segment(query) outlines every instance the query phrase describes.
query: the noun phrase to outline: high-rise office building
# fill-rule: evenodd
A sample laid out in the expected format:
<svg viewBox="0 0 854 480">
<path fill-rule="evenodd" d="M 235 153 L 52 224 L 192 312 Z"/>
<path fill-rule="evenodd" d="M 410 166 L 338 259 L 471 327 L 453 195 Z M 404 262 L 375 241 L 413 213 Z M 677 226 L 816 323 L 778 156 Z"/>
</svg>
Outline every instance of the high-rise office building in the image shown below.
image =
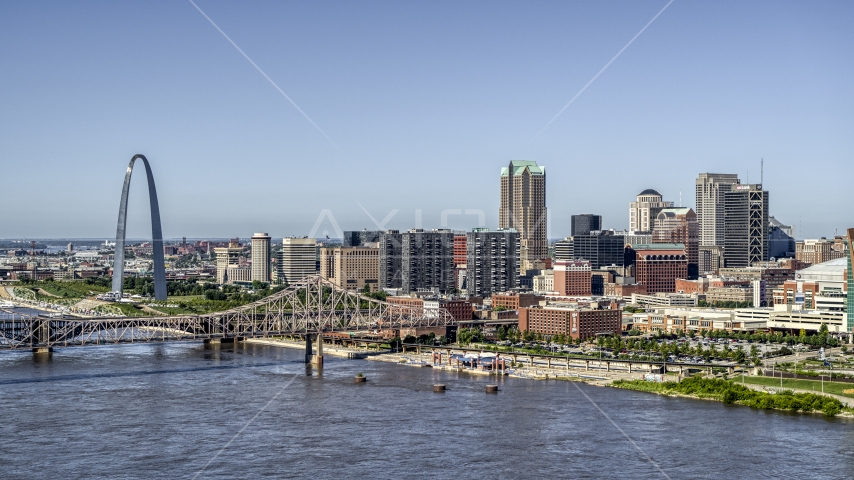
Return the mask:
<svg viewBox="0 0 854 480">
<path fill-rule="evenodd" d="M 300 238 L 296 237 L 289 237 L 283 239 L 282 249 L 279 253 L 277 267 L 277 276 L 279 280 L 289 284 L 293 284 L 306 277 L 317 273 L 317 248 L 316 239 L 304 237 Z"/>
<path fill-rule="evenodd" d="M 700 173 L 696 181 L 696 210 L 699 232 L 699 245 L 704 246 L 716 246 L 723 247 L 724 243 L 725 224 L 724 213 L 724 194 L 740 183 L 737 175 L 731 174 Z"/>
<path fill-rule="evenodd" d="M 528 262 L 548 257 L 546 193 L 546 176 L 545 167 L 539 167 L 535 161 L 513 160 L 508 167 L 501 168 L 500 187 L 499 227 L 503 229 L 515 229 L 520 234 L 520 254 L 522 258 L 522 269 L 527 270 Z"/>
<path fill-rule="evenodd" d="M 733 185 L 731 191 L 724 193 L 724 217 L 725 223 L 723 251 L 725 267 L 750 267 L 754 262 L 767 261 L 769 257 L 768 253 L 769 229 L 768 214 L 769 196 L 767 191 L 762 190 L 762 184 Z"/>
<path fill-rule="evenodd" d="M 555 244 L 555 260 L 587 260 L 593 269 L 613 265 L 623 266 L 625 262 L 625 248 L 624 237 L 611 230 L 592 231 L 589 235 L 578 235 L 569 237 Z"/>
<path fill-rule="evenodd" d="M 252 260 L 251 277 L 251 281 L 270 282 L 270 269 L 271 237 L 266 233 L 255 233 L 251 238 L 251 256 Z"/>
<path fill-rule="evenodd" d="M 554 256 L 555 260 L 570 260 L 574 258 L 574 250 L 573 237 L 571 236 L 562 240 L 555 242 L 554 247 Z"/>
<path fill-rule="evenodd" d="M 435 289 L 443 293 L 452 291 L 455 287 L 454 274 L 455 270 L 454 255 L 454 233 L 448 229 L 436 229 L 428 231 L 421 229 L 412 229 L 406 232 L 389 231 L 380 235 L 380 262 L 379 281 L 381 288 L 400 288 L 403 293 Z"/>
<path fill-rule="evenodd" d="M 657 215 L 653 232 L 653 243 L 677 243 L 684 244 L 688 260 L 688 278 L 693 279 L 697 278 L 699 272 L 698 251 L 699 245 L 697 216 L 691 208 L 680 207 L 663 209 Z"/>
<path fill-rule="evenodd" d="M 602 229 L 602 218 L 600 215 L 588 214 L 571 215 L 571 236 L 580 235 L 588 235 L 593 231 L 597 231 Z"/>
<path fill-rule="evenodd" d="M 655 220 L 658 214 L 662 209 L 673 207 L 673 202 L 669 202 L 663 201 L 661 194 L 653 189 L 646 189 L 638 194 L 635 202 L 630 202 L 629 223 L 629 232 L 652 232 Z"/>
<path fill-rule="evenodd" d="M 791 258 L 795 256 L 796 252 L 796 242 L 794 236 L 794 227 L 783 224 L 772 216 L 769 216 L 769 258 Z"/>
<path fill-rule="evenodd" d="M 519 276 L 519 233 L 512 229 L 491 232 L 484 228 L 477 228 L 470 232 L 466 232 L 466 288 L 469 295 L 486 297 L 496 293 L 506 292 L 518 286 Z"/>
<path fill-rule="evenodd" d="M 379 282 L 379 248 L 363 246 L 359 247 L 347 247 L 338 246 L 334 247 L 321 247 L 320 252 L 320 277 L 327 279 L 342 289 L 362 291 L 366 286 L 372 292 L 377 291 Z M 377 245 L 375 242 L 370 245 Z"/>
<path fill-rule="evenodd" d="M 346 247 L 352 247 L 361 246 L 367 243 L 378 243 L 380 235 L 385 232 L 379 230 L 375 231 L 361 230 L 363 231 L 344 231 L 343 234 L 342 245 Z"/>
</svg>

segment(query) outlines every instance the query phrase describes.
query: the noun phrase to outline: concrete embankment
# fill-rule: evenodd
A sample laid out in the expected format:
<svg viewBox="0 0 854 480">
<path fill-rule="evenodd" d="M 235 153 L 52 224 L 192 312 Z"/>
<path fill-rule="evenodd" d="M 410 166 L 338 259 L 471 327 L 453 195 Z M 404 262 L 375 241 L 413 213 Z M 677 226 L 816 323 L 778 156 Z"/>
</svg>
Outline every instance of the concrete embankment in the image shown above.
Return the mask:
<svg viewBox="0 0 854 480">
<path fill-rule="evenodd" d="M 373 358 L 377 356 L 381 356 L 388 353 L 388 351 L 365 350 L 351 349 L 331 346 L 323 344 L 323 355 L 353 359 L 366 358 Z M 251 338 L 245 340 L 245 343 L 250 343 L 274 346 L 286 348 L 305 350 L 305 342 L 300 342 L 281 339 L 269 339 Z M 315 345 L 312 350 L 316 349 Z"/>
<path fill-rule="evenodd" d="M 532 364 L 532 365 L 514 367 L 501 374 L 516 378 L 521 378 L 541 380 L 557 380 L 580 381 L 599 386 L 607 386 L 616 379 L 630 380 L 643 378 L 643 373 L 611 370 L 594 368 L 586 368 L 575 364 L 554 365 L 550 368 L 545 365 Z M 402 353 L 385 350 L 378 351 L 374 350 L 355 349 L 324 345 L 323 350 L 324 355 L 346 358 L 356 358 L 393 363 L 406 366 L 432 368 L 448 371 L 461 372 L 479 376 L 499 375 L 499 373 L 481 369 L 450 365 L 446 361 L 441 364 L 432 364 L 432 354 L 424 351 L 420 354 L 413 352 Z M 245 340 L 246 343 L 252 343 L 304 350 L 305 342 L 280 339 L 262 339 L 254 338 Z"/>
</svg>

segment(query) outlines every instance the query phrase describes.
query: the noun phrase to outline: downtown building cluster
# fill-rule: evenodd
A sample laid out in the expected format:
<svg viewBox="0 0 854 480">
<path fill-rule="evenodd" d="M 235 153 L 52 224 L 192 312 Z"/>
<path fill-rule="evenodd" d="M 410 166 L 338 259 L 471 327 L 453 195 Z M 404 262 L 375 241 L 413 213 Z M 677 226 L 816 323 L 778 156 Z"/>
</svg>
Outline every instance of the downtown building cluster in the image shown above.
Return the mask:
<svg viewBox="0 0 854 480">
<path fill-rule="evenodd" d="M 740 330 L 771 328 L 816 330 L 823 323 L 834 332 L 851 332 L 851 238 L 840 236 L 796 241 L 794 229 L 770 215 L 770 193 L 760 184 L 743 184 L 736 174 L 700 173 L 695 180 L 695 209 L 674 204 L 653 188 L 643 189 L 628 205 L 628 230 L 608 229 L 601 215 L 586 213 L 570 216 L 570 236 L 550 243 L 547 237 L 547 170 L 533 161 L 512 161 L 498 172 L 498 228 L 475 227 L 467 231 L 429 229 L 345 231 L 341 240 L 289 237 L 274 241 L 267 233 L 256 233 L 246 240 L 180 242 L 164 245 L 169 280 L 190 279 L 257 288 L 258 283 L 290 285 L 316 274 L 341 288 L 386 296 L 390 302 L 449 309 L 460 322 L 475 322 L 487 327 L 512 326 L 544 334 L 563 334 L 577 338 L 635 330 L 714 328 Z M 0 278 L 70 278 L 109 274 L 109 254 L 106 250 L 74 252 L 75 268 L 42 266 L 33 251 L 15 249 L 0 266 Z M 126 245 L 126 275 L 150 276 L 152 243 Z M 635 314 L 613 314 L 628 304 L 646 310 Z M 180 267 L 189 256 L 197 260 L 189 267 Z M 713 314 L 709 307 L 729 307 Z"/>
</svg>

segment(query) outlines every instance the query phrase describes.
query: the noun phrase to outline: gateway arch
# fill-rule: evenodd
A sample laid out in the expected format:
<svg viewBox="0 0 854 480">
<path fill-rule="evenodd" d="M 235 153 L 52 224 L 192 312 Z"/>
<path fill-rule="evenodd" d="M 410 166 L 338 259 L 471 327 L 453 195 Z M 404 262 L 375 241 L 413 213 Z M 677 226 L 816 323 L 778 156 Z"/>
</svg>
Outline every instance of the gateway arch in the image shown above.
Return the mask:
<svg viewBox="0 0 854 480">
<path fill-rule="evenodd" d="M 165 276 L 164 255 L 160 214 L 155 184 L 149 163 L 145 156 L 137 154 L 131 160 L 126 172 L 120 204 L 117 229 L 112 284 L 112 290 L 119 293 L 123 292 L 124 257 L 126 232 L 128 195 L 133 168 L 137 159 L 142 160 L 146 171 L 147 178 L 152 226 L 152 249 L 154 276 L 154 296 L 156 300 L 167 300 L 167 292 Z"/>
</svg>

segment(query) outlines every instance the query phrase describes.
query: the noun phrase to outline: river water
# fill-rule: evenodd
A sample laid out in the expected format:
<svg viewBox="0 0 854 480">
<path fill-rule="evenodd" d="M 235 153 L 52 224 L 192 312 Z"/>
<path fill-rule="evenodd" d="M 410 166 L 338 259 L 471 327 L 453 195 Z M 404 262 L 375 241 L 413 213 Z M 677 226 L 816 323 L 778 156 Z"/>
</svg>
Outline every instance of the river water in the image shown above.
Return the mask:
<svg viewBox="0 0 854 480">
<path fill-rule="evenodd" d="M 30 353 L 0 352 L 0 478 L 317 478 L 691 478 L 851 478 L 854 471 L 854 421 L 765 411 L 704 401 L 674 398 L 568 382 L 503 379 L 499 394 L 484 394 L 485 377 L 373 361 L 327 358 L 322 373 L 302 363 L 302 351 L 259 345 L 208 347 L 191 343 L 60 348 L 50 359 L 35 360 Z M 447 384 L 446 394 L 432 393 L 433 383 Z M 366 384 L 352 383 L 358 371 L 369 377 Z"/>
</svg>

